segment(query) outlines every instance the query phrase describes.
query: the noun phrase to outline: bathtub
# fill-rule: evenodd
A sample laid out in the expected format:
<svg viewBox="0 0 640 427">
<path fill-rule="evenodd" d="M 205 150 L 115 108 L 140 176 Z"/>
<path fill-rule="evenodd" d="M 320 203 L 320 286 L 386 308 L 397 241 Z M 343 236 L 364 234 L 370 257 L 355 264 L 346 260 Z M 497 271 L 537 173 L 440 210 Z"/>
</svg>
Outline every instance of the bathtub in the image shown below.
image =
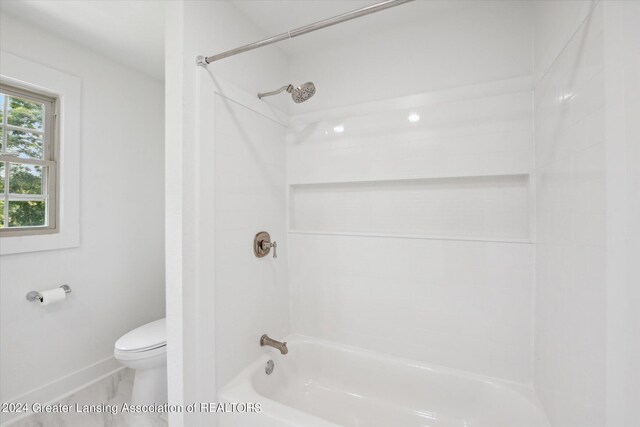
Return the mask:
<svg viewBox="0 0 640 427">
<path fill-rule="evenodd" d="M 219 424 L 224 427 L 239 426 L 294 426 L 317 427 L 341 426 L 454 427 L 548 427 L 547 422 L 530 388 L 447 368 L 438 367 L 299 335 L 290 335 L 286 340 L 290 352 L 284 356 L 271 348 L 221 389 L 218 396 L 219 402 L 260 402 L 262 412 L 255 414 L 226 413 L 219 416 Z M 274 361 L 274 371 L 268 376 L 264 370 L 269 359 Z"/>
</svg>

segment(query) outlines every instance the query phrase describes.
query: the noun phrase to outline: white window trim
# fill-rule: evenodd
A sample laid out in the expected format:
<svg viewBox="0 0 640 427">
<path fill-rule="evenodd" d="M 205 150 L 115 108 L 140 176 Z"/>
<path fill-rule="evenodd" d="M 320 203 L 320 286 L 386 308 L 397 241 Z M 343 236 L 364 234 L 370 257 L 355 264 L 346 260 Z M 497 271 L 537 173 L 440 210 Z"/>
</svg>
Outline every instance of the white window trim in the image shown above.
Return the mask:
<svg viewBox="0 0 640 427">
<path fill-rule="evenodd" d="M 78 77 L 65 73 L 0 50 L 0 78 L 3 83 L 37 92 L 48 93 L 58 98 L 59 123 L 58 136 L 59 149 L 57 162 L 58 166 L 58 223 L 59 229 L 58 233 L 6 237 L 0 238 L 0 255 L 77 247 L 80 243 L 80 228 L 79 219 L 80 202 L 79 198 L 80 154 L 81 81 Z"/>
</svg>

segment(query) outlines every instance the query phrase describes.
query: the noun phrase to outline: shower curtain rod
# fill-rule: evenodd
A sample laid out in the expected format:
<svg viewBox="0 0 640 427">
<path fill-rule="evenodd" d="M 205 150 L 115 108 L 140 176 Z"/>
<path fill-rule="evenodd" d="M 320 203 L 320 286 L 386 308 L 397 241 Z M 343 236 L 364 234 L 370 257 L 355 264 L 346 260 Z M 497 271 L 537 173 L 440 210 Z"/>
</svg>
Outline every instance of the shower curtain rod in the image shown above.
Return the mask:
<svg viewBox="0 0 640 427">
<path fill-rule="evenodd" d="M 218 60 L 284 40 L 292 38 L 356 18 L 380 11 L 406 3 L 410 2 L 415 0 L 388 0 L 368 6 L 300 27 L 284 33 L 230 50 L 208 57 L 198 56 L 195 63 L 199 66 L 206 67 L 206 65 Z"/>
</svg>

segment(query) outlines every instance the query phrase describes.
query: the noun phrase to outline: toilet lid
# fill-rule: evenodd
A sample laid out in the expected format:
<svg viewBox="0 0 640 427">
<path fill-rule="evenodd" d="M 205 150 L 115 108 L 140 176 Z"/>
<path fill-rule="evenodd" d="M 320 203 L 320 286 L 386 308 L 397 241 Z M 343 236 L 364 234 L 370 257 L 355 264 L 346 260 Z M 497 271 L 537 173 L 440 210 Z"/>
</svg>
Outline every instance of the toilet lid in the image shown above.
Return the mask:
<svg viewBox="0 0 640 427">
<path fill-rule="evenodd" d="M 129 332 L 116 341 L 115 345 L 115 349 L 121 351 L 133 351 L 131 352 L 149 350 L 166 345 L 166 318 L 165 318 L 145 324 Z"/>
</svg>

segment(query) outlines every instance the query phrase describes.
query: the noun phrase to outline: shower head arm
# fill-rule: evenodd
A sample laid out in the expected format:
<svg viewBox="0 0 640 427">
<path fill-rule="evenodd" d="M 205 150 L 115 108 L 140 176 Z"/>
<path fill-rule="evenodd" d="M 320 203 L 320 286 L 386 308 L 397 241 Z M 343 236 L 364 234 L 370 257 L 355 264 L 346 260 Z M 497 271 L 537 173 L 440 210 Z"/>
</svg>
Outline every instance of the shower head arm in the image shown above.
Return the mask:
<svg viewBox="0 0 640 427">
<path fill-rule="evenodd" d="M 292 92 L 293 88 L 294 87 L 290 84 L 282 87 L 281 88 L 274 91 L 269 92 L 261 93 L 258 94 L 258 98 L 260 99 L 267 96 L 270 96 L 278 94 L 285 90 L 290 93 Z"/>
</svg>

